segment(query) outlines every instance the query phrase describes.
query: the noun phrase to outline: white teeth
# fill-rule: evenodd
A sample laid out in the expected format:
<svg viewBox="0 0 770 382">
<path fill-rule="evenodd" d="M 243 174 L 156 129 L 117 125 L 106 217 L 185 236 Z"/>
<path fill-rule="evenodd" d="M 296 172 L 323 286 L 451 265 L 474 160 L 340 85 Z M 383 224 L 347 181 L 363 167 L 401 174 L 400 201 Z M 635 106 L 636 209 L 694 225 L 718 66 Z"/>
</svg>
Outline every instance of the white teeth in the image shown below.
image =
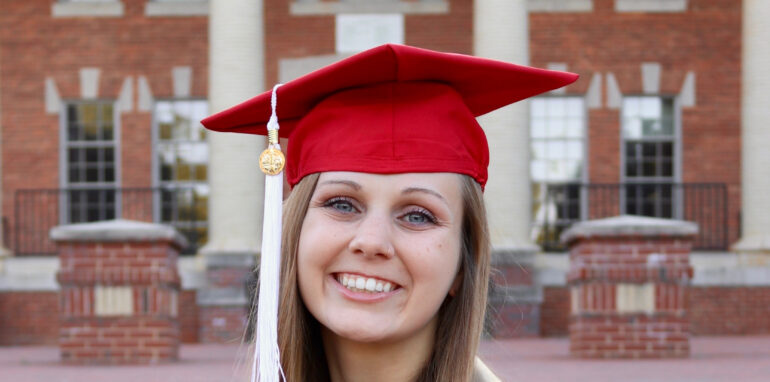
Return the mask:
<svg viewBox="0 0 770 382">
<path fill-rule="evenodd" d="M 356 275 L 344 274 L 338 274 L 336 278 L 339 283 L 347 288 L 356 292 L 368 292 L 372 293 L 379 292 L 389 292 L 395 289 L 395 287 L 392 283 L 372 278 L 360 277 Z"/>
<path fill-rule="evenodd" d="M 366 284 L 365 286 L 366 290 L 371 292 L 375 290 L 376 282 L 376 280 L 372 278 L 370 278 L 366 280 Z"/>
</svg>

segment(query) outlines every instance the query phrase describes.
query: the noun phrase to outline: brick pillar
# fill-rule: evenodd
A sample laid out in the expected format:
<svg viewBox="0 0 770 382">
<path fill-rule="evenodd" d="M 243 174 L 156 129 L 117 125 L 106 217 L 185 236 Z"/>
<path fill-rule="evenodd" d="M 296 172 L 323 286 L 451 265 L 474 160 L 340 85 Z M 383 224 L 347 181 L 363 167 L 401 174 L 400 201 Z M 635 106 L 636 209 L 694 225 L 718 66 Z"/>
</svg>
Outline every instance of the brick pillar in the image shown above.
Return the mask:
<svg viewBox="0 0 770 382">
<path fill-rule="evenodd" d="M 688 285 L 693 273 L 689 260 L 692 241 L 698 230 L 697 225 L 690 222 L 633 216 L 622 216 L 578 223 L 562 234 L 562 241 L 569 245 L 570 266 L 567 277 L 571 301 L 569 332 L 571 355 L 584 358 L 673 358 L 690 356 L 689 340 L 690 333 L 686 302 Z"/>
<path fill-rule="evenodd" d="M 489 307 L 486 322 L 486 330 L 493 338 L 503 338 L 538 337 L 540 333 L 540 309 L 543 298 L 543 287 L 535 283 L 534 271 L 535 250 L 522 248 L 517 250 L 512 249 L 505 251 L 497 250 L 493 251 L 492 264 L 493 268 L 490 277 Z"/>
<path fill-rule="evenodd" d="M 51 237 L 57 244 L 61 267 L 56 277 L 60 285 L 60 303 L 59 312 L 60 328 L 59 343 L 62 361 L 71 364 L 127 364 L 164 362 L 178 359 L 179 339 L 178 304 L 180 280 L 177 268 L 178 251 L 186 245 L 186 240 L 173 228 L 162 225 L 122 220 L 59 226 L 51 229 Z"/>
</svg>

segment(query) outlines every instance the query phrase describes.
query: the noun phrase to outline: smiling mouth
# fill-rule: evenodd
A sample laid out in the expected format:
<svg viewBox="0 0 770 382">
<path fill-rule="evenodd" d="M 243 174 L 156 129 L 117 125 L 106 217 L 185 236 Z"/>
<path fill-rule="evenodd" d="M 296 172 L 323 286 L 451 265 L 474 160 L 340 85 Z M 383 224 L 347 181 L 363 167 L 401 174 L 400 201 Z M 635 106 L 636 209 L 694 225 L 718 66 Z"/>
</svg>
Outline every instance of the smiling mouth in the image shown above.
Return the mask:
<svg viewBox="0 0 770 382">
<path fill-rule="evenodd" d="M 336 273 L 334 276 L 337 281 L 348 290 L 361 293 L 374 293 L 391 292 L 401 287 L 389 281 L 354 274 L 342 273 Z"/>
</svg>

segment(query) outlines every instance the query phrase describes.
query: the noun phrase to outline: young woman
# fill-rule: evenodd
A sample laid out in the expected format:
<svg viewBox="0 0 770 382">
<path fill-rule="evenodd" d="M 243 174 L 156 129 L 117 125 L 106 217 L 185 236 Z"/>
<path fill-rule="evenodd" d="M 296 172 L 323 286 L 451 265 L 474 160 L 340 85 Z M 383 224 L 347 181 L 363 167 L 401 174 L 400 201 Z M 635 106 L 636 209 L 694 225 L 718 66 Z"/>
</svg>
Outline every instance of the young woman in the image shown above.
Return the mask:
<svg viewBox="0 0 770 382">
<path fill-rule="evenodd" d="M 486 138 L 475 117 L 508 104 L 573 82 L 578 76 L 460 55 L 441 53 L 403 46 L 388 45 L 372 49 L 310 74 L 202 121 L 212 130 L 264 134 L 273 129 L 271 147 L 260 161 L 267 174 L 279 174 L 285 164 L 273 150 L 277 149 L 276 121 L 280 122 L 280 135 L 290 139 L 284 170 L 293 189 L 283 208 L 280 303 L 277 324 L 281 368 L 286 381 L 451 381 L 462 382 L 491 380 L 475 360 L 486 306 L 490 250 L 482 191 L 487 179 L 488 153 Z M 277 382 L 279 372 L 261 368 L 275 361 L 267 337 L 274 325 L 258 322 L 259 379 Z M 260 292 L 260 321 L 264 306 L 272 304 Z M 262 281 L 271 277 L 260 269 Z M 263 250 L 263 269 L 268 254 Z"/>
</svg>

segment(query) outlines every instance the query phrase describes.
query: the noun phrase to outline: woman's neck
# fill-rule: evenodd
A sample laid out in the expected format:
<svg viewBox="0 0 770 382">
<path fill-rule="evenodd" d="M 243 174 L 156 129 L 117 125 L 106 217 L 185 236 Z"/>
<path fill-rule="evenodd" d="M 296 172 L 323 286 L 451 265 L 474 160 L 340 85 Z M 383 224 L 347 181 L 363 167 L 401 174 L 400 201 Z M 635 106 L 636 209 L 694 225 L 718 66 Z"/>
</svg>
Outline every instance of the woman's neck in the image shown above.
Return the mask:
<svg viewBox="0 0 770 382">
<path fill-rule="evenodd" d="M 433 350 L 437 320 L 433 319 L 428 325 L 413 336 L 394 342 L 361 343 L 342 338 L 325 328 L 322 328 L 324 346 L 332 382 L 411 382 L 425 365 Z"/>
</svg>

